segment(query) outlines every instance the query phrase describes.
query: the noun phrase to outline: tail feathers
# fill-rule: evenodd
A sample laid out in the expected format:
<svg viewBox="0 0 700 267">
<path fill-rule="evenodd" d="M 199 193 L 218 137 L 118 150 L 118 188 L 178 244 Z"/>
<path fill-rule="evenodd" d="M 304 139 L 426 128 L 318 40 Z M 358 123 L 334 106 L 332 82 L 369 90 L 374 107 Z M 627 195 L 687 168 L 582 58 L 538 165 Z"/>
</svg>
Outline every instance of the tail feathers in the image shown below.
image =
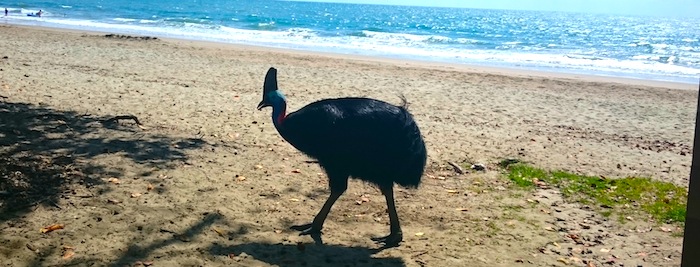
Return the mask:
<svg viewBox="0 0 700 267">
<path fill-rule="evenodd" d="M 403 98 L 404 102 L 402 109 L 404 109 L 405 123 L 403 130 L 405 137 L 406 152 L 405 157 L 405 163 L 402 174 L 394 181 L 400 185 L 409 188 L 416 188 L 420 184 L 427 160 L 427 151 L 419 127 L 413 119 L 410 113 L 406 109 L 405 98 Z"/>
<path fill-rule="evenodd" d="M 420 184 L 422 175 L 423 175 L 427 161 L 427 153 L 424 141 L 420 135 L 420 132 L 416 130 L 416 131 L 410 146 L 411 147 L 410 160 L 405 166 L 404 172 L 402 176 L 396 182 L 400 185 L 409 188 L 416 188 Z"/>
<path fill-rule="evenodd" d="M 408 102 L 406 98 L 403 94 L 399 94 L 398 96 L 401 100 L 401 103 L 399 107 L 405 109 L 403 110 L 408 110 Z"/>
</svg>

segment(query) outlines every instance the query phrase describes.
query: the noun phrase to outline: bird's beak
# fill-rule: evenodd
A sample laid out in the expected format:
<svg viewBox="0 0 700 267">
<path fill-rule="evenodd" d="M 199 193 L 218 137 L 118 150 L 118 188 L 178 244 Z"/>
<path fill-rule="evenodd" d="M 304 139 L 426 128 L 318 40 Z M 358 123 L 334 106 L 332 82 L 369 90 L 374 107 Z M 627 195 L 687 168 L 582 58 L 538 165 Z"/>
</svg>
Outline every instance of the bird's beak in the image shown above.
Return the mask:
<svg viewBox="0 0 700 267">
<path fill-rule="evenodd" d="M 262 108 L 272 106 L 264 100 L 260 102 L 257 107 L 258 110 L 261 110 Z"/>
</svg>

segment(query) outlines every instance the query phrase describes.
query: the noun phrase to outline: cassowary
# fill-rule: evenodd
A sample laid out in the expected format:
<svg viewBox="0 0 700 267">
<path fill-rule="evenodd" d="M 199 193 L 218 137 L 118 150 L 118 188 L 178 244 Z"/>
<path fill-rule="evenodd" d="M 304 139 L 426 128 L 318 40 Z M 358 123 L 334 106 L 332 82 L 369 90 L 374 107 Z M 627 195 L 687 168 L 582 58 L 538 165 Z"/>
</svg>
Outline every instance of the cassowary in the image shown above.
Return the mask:
<svg viewBox="0 0 700 267">
<path fill-rule="evenodd" d="M 286 99 L 277 87 L 277 69 L 270 68 L 265 77 L 262 101 L 258 104 L 257 109 L 272 107 L 272 118 L 274 126 L 285 140 L 297 149 L 312 158 L 316 159 L 329 178 L 330 196 L 312 222 L 308 224 L 292 226 L 291 229 L 301 231 L 300 235 L 312 234 L 319 237 L 325 220 L 331 208 L 339 197 L 346 191 L 349 177 L 360 179 L 376 185 L 385 197 L 387 204 L 390 221 L 390 232 L 388 236 L 371 239 L 386 246 L 398 246 L 402 239 L 402 233 L 393 197 L 393 183 L 409 188 L 418 188 L 427 160 L 426 148 L 419 129 L 405 105 L 397 106 L 379 100 L 364 98 L 342 98 L 321 100 L 310 104 L 292 113 L 286 114 Z"/>
</svg>

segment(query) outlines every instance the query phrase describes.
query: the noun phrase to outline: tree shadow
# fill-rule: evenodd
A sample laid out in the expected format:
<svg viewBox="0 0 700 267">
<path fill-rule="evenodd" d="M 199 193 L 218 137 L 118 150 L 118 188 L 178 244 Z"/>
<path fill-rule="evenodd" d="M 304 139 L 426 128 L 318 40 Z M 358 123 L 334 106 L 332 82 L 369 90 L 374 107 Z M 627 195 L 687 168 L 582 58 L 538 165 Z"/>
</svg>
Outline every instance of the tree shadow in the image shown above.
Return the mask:
<svg viewBox="0 0 700 267">
<path fill-rule="evenodd" d="M 212 225 L 218 221 L 222 220 L 224 216 L 217 212 L 210 213 L 208 212 L 203 214 L 203 218 L 200 221 L 183 231 L 179 232 L 161 230 L 161 233 L 165 232 L 172 235 L 168 238 L 157 240 L 145 245 L 137 245 L 141 241 L 134 240 L 118 258 L 113 260 L 102 257 L 96 257 L 76 258 L 65 262 L 60 266 L 112 266 L 116 267 L 129 266 L 148 266 L 140 263 L 138 263 L 151 256 L 154 251 L 174 244 L 188 242 L 196 236 L 201 234 Z M 41 257 L 38 257 L 27 266 L 46 266 Z M 44 255 L 51 255 L 54 251 L 49 251 Z"/>
<path fill-rule="evenodd" d="M 151 243 L 150 245 L 144 246 L 140 246 L 133 244 L 129 245 L 128 249 L 116 260 L 109 265 L 114 267 L 129 266 L 140 259 L 143 259 L 147 257 L 154 251 L 160 248 L 168 246 L 174 243 L 187 241 L 188 240 L 194 238 L 194 236 L 202 233 L 206 229 L 217 221 L 221 220 L 224 217 L 218 213 L 207 213 L 201 221 L 189 228 L 181 234 L 172 232 L 173 236 L 170 238 Z"/>
<path fill-rule="evenodd" d="M 307 267 L 320 266 L 341 266 L 345 267 L 358 266 L 371 266 L 402 267 L 406 265 L 402 259 L 393 257 L 385 258 L 376 258 L 372 256 L 381 250 L 364 247 L 349 247 L 336 245 L 296 244 L 274 244 L 254 242 L 230 246 L 223 246 L 218 244 L 214 244 L 209 248 L 209 252 L 214 255 L 220 255 L 236 257 L 240 260 L 246 260 L 251 258 L 275 266 L 303 266 Z"/>
<path fill-rule="evenodd" d="M 114 117 L 79 114 L 73 111 L 62 111 L 25 103 L 13 103 L 0 101 L 0 222 L 20 217 L 29 212 L 37 205 L 50 205 L 58 207 L 59 198 L 65 194 L 77 194 L 71 190 L 72 185 L 79 185 L 89 189 L 96 185 L 102 184 L 105 177 L 121 177 L 124 171 L 119 167 L 102 163 L 95 158 L 108 154 L 116 154 L 137 164 L 159 168 L 171 168 L 188 159 L 184 150 L 200 148 L 206 143 L 200 139 L 192 138 L 179 139 L 153 133 L 149 130 L 139 129 L 140 125 L 121 122 Z"/>
</svg>

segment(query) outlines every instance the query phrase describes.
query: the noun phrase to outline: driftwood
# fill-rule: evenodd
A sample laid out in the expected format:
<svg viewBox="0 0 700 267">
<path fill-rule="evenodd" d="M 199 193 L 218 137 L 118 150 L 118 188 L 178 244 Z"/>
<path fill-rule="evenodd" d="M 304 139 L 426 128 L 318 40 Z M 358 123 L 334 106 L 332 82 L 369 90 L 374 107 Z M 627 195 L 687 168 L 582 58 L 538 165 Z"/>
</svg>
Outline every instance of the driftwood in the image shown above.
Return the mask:
<svg viewBox="0 0 700 267">
<path fill-rule="evenodd" d="M 458 165 L 452 162 L 448 162 L 449 165 L 453 167 L 454 171 L 458 173 L 459 174 L 464 174 L 464 172 L 462 168 Z"/>
<path fill-rule="evenodd" d="M 139 120 L 136 116 L 130 115 L 120 115 L 107 119 L 98 120 L 103 124 L 118 122 L 120 120 L 133 120 L 140 128 L 144 128 Z M 25 118 L 51 118 L 56 120 L 69 121 L 69 118 L 65 115 L 61 114 L 47 113 L 40 114 L 32 115 Z M 82 115 L 79 117 L 88 117 L 91 115 Z"/>
<path fill-rule="evenodd" d="M 117 122 L 120 120 L 133 120 L 136 124 L 140 126 L 142 125 L 136 116 L 130 115 L 120 115 L 109 119 L 103 120 L 102 119 L 102 123 L 108 123 Z"/>
</svg>

